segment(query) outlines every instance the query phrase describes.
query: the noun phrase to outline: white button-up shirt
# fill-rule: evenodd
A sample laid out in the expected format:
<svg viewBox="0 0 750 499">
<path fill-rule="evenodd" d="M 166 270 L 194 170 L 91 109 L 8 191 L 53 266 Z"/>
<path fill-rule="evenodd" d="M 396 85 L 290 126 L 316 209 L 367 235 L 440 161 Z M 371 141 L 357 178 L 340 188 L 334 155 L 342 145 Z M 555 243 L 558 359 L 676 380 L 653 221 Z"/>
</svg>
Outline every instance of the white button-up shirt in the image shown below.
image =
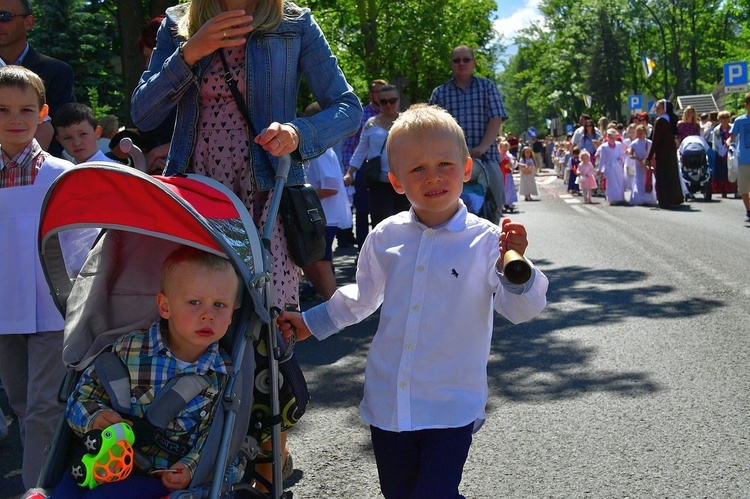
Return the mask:
<svg viewBox="0 0 750 499">
<path fill-rule="evenodd" d="M 329 301 L 304 313 L 304 321 L 318 339 L 324 339 L 347 326 L 361 321 L 382 306 L 379 325 L 369 350 L 365 374 L 364 398 L 360 406 L 361 416 L 366 423 L 388 431 L 406 431 L 433 428 L 459 427 L 484 419 L 487 394 L 487 364 L 493 327 L 493 309 L 514 323 L 524 322 L 538 315 L 546 305 L 547 277 L 534 267 L 531 280 L 521 287 L 512 285 L 495 271 L 500 228 L 467 212 L 462 202 L 460 209 L 450 221 L 438 228 L 428 228 L 415 218 L 413 211 L 399 213 L 380 224 L 367 236 L 359 257 L 356 283 L 340 287 Z"/>
</svg>

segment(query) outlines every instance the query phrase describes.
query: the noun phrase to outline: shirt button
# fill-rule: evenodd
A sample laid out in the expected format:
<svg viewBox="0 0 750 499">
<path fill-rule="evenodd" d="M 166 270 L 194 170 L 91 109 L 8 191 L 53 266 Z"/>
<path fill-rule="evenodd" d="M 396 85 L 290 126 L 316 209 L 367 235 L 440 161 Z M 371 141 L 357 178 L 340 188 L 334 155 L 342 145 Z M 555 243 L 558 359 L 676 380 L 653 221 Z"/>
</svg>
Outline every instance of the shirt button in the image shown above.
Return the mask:
<svg viewBox="0 0 750 499">
<path fill-rule="evenodd" d="M 413 345 L 409 344 L 407 344 L 405 348 L 409 351 L 413 349 Z"/>
<path fill-rule="evenodd" d="M 201 418 L 205 418 L 207 414 L 205 410 L 204 410 L 200 412 L 199 415 Z"/>
<path fill-rule="evenodd" d="M 402 389 L 407 387 L 407 382 L 405 381 L 401 381 L 399 384 L 399 385 Z"/>
<path fill-rule="evenodd" d="M 424 271 L 424 267 L 423 265 L 419 265 L 417 268 L 418 273 L 419 272 L 423 272 Z"/>
<path fill-rule="evenodd" d="M 134 397 L 131 397 L 130 401 L 133 405 L 134 404 L 137 402 L 137 399 Z"/>
<path fill-rule="evenodd" d="M 412 310 L 415 312 L 419 311 L 419 307 L 418 305 L 414 305 L 413 307 L 412 305 Z"/>
<path fill-rule="evenodd" d="M 433 235 L 433 230 L 429 229 L 425 232 L 428 237 L 434 236 Z"/>
</svg>

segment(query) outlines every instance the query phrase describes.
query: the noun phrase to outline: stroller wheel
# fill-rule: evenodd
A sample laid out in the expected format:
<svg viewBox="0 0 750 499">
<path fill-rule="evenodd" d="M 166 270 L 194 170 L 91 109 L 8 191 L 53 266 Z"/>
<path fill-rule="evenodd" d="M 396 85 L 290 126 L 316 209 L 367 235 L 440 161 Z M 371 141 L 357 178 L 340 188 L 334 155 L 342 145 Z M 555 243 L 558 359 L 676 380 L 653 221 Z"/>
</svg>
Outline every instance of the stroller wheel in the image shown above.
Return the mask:
<svg viewBox="0 0 750 499">
<path fill-rule="evenodd" d="M 102 445 L 102 430 L 90 430 L 85 434 L 83 439 L 85 448 L 87 453 L 93 455 L 97 455 L 101 449 Z"/>
<path fill-rule="evenodd" d="M 84 483 L 86 480 L 86 469 L 83 463 L 79 458 L 73 461 L 70 469 L 70 473 L 72 477 L 79 485 Z"/>
<path fill-rule="evenodd" d="M 708 202 L 711 201 L 712 197 L 712 188 L 710 183 L 706 183 L 703 188 L 704 201 Z"/>
</svg>

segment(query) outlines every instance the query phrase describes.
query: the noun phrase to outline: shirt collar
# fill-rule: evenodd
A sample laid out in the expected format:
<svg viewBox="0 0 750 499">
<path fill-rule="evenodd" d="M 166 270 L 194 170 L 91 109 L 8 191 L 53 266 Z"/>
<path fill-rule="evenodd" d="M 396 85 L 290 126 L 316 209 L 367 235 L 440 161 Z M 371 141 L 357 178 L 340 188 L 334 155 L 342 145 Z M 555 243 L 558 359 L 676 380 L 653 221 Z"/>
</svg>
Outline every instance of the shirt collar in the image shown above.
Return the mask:
<svg viewBox="0 0 750 499">
<path fill-rule="evenodd" d="M 5 151 L 0 148 L 0 170 L 11 167 L 17 167 L 26 168 L 30 167 L 35 157 L 43 151 L 36 139 L 32 139 L 32 141 L 21 151 L 13 157 L 9 157 Z"/>
<path fill-rule="evenodd" d="M 228 373 L 232 372 L 231 365 L 224 361 L 224 357 L 221 353 L 218 342 L 213 342 L 204 353 L 193 365 L 195 368 L 195 374 L 204 375 L 210 370 L 220 373 Z M 148 332 L 148 343 L 145 347 L 145 356 L 152 356 L 163 353 L 171 357 L 175 357 L 169 349 L 164 338 L 163 332 L 167 331 L 168 325 L 167 321 L 163 319 L 153 324 Z"/>
<path fill-rule="evenodd" d="M 474 84 L 476 80 L 476 78 L 474 74 L 472 74 L 470 79 L 468 83 L 465 88 L 468 88 Z M 456 80 L 455 76 L 451 77 L 451 81 L 455 87 L 460 89 L 463 88 L 459 86 Z"/>
<path fill-rule="evenodd" d="M 437 230 L 445 228 L 447 230 L 451 232 L 458 232 L 465 229 L 468 212 L 466 206 L 463 201 L 459 197 L 459 207 L 456 213 L 447 222 L 435 227 L 428 227 L 417 218 L 412 207 L 410 208 L 406 217 L 399 220 L 397 222 L 406 223 L 412 223 L 416 224 L 424 230 L 428 229 Z"/>
<path fill-rule="evenodd" d="M 23 51 L 17 59 L 17 60 L 11 63 L 9 63 L 0 58 L 0 67 L 8 65 L 22 65 L 23 60 L 27 54 L 29 50 L 29 45 L 27 41 L 26 43 Z"/>
</svg>

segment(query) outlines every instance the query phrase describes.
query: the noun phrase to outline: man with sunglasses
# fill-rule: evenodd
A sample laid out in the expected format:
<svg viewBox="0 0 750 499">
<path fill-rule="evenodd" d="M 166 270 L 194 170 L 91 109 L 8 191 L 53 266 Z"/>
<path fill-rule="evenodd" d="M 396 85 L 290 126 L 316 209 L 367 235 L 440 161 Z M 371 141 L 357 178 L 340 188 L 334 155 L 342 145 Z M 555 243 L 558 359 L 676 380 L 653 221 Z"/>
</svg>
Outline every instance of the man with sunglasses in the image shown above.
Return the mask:
<svg viewBox="0 0 750 499">
<path fill-rule="evenodd" d="M 54 112 L 66 103 L 75 101 L 73 90 L 74 82 L 74 73 L 72 69 L 67 63 L 37 52 L 27 41 L 27 34 L 33 27 L 35 23 L 30 0 L 0 0 L 0 66 L 9 65 L 21 65 L 36 73 L 45 82 L 46 100 L 49 107 L 49 117 L 54 116 Z M 62 147 L 54 138 L 54 132 L 51 123 L 48 119 L 38 127 L 36 137 L 41 146 L 55 156 L 62 157 Z"/>
<path fill-rule="evenodd" d="M 499 167 L 500 155 L 496 142 L 503 120 L 507 118 L 507 112 L 496 85 L 489 80 L 473 75 L 476 64 L 473 50 L 465 45 L 459 45 L 453 49 L 451 56 L 451 64 L 453 76 L 448 82 L 434 89 L 429 102 L 445 109 L 455 118 L 463 130 L 472 157 L 481 159 L 485 165 L 490 179 L 490 190 L 497 204 L 496 212 L 489 219 L 497 224 L 502 216 L 502 208 L 504 204 L 504 192 L 501 172 Z"/>
</svg>

